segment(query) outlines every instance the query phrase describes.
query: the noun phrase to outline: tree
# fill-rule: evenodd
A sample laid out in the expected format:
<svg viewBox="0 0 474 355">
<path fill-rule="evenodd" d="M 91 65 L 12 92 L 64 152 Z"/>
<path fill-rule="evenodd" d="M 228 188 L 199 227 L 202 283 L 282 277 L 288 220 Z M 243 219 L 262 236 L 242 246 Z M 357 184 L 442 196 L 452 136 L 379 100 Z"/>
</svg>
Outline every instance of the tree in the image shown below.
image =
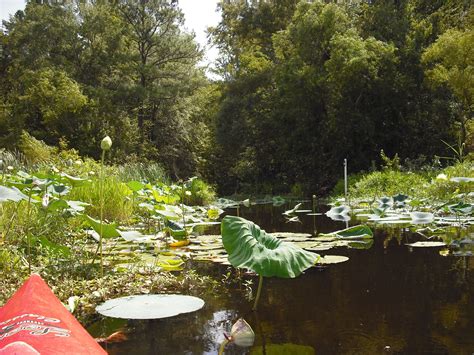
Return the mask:
<svg viewBox="0 0 474 355">
<path fill-rule="evenodd" d="M 468 124 L 473 119 L 474 107 L 474 29 L 471 28 L 466 30 L 462 30 L 450 29 L 440 36 L 435 43 L 430 46 L 423 54 L 423 61 L 426 66 L 426 74 L 431 83 L 436 86 L 445 85 L 452 91 L 459 105 L 458 121 L 460 128 L 460 139 L 462 143 L 466 142 Z"/>
</svg>

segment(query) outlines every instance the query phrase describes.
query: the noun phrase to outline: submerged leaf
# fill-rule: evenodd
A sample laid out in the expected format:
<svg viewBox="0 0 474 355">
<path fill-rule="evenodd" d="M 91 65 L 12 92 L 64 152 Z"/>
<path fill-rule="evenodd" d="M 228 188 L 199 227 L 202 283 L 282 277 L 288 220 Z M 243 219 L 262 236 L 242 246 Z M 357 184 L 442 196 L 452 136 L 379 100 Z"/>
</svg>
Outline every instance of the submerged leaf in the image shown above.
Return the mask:
<svg viewBox="0 0 474 355">
<path fill-rule="evenodd" d="M 286 278 L 294 278 L 301 274 L 303 271 L 312 266 L 320 255 L 306 251 L 291 244 L 285 243 L 270 235 L 253 223 L 242 218 L 234 216 L 226 216 L 223 220 L 221 226 L 223 244 L 229 255 L 229 261 L 234 267 L 250 269 L 261 276 L 270 277 L 274 276 Z"/>
<path fill-rule="evenodd" d="M 316 353 L 314 348 L 310 346 L 299 345 L 297 344 L 286 343 L 284 344 L 267 344 L 264 346 L 253 347 L 250 351 L 250 355 L 287 355 L 291 354 L 306 355 L 315 355 Z"/>
</svg>

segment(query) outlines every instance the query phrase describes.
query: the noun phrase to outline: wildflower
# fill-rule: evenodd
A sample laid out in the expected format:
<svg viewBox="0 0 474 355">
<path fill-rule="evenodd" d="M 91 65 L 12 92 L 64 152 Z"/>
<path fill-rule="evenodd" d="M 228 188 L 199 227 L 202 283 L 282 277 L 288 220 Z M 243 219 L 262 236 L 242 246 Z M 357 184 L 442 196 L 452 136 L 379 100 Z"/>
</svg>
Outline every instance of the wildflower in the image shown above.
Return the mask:
<svg viewBox="0 0 474 355">
<path fill-rule="evenodd" d="M 447 175 L 443 173 L 442 173 L 438 175 L 437 174 L 436 180 L 447 180 Z"/>
<path fill-rule="evenodd" d="M 42 206 L 46 209 L 49 204 L 50 195 L 47 193 L 43 196 L 42 201 Z"/>
</svg>

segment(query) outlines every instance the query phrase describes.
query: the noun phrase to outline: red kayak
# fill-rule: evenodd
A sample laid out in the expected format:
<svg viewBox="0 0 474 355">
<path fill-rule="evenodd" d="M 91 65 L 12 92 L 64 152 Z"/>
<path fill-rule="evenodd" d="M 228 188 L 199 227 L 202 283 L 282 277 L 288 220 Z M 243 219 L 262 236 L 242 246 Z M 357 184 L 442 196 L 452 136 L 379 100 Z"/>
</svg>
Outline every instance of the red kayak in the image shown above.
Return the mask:
<svg viewBox="0 0 474 355">
<path fill-rule="evenodd" d="M 39 275 L 33 274 L 0 310 L 0 355 L 27 354 L 40 354 L 44 355 L 53 354 L 107 354 L 63 305 Z"/>
</svg>

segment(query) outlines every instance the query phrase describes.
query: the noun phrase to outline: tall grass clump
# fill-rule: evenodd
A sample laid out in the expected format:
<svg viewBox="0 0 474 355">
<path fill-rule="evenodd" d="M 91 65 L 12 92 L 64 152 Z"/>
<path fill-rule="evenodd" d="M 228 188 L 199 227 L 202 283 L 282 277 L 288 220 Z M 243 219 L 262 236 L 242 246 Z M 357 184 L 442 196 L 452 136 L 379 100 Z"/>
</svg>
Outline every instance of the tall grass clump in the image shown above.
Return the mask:
<svg viewBox="0 0 474 355">
<path fill-rule="evenodd" d="M 118 178 L 122 181 L 130 181 L 134 180 L 139 181 L 144 181 L 152 183 L 158 182 L 165 182 L 165 183 L 170 181 L 166 173 L 164 168 L 159 164 L 155 162 L 134 162 L 132 163 L 125 163 L 117 167 L 117 174 Z"/>
<path fill-rule="evenodd" d="M 20 138 L 18 146 L 21 152 L 29 164 L 35 164 L 43 162 L 50 160 L 54 153 L 56 149 L 47 145 L 42 141 L 35 138 L 25 131 L 23 131 Z"/>
<path fill-rule="evenodd" d="M 126 224 L 130 219 L 133 213 L 134 206 L 130 197 L 132 193 L 128 187 L 115 176 L 105 176 L 103 180 L 103 215 L 106 220 Z M 91 205 L 86 208 L 87 214 L 94 218 L 100 219 L 101 193 L 101 183 L 99 179 L 95 178 L 90 181 L 92 183 L 74 188 L 68 195 L 69 199 L 82 201 Z"/>
</svg>

